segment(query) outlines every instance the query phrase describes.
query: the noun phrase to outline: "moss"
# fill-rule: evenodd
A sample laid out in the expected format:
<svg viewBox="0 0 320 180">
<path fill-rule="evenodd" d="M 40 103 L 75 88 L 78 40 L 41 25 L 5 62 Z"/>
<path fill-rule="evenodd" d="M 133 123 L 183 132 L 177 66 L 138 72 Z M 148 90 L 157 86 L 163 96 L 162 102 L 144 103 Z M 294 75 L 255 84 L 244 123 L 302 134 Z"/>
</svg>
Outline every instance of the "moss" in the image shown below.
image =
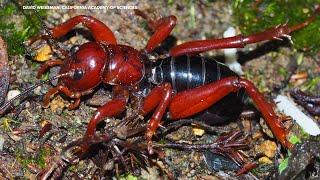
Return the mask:
<svg viewBox="0 0 320 180">
<path fill-rule="evenodd" d="M 17 2 L 19 1 L 9 1 L 6 3 L 4 3 L 0 9 L 0 34 L 5 40 L 7 42 L 9 55 L 19 55 L 24 54 L 25 51 L 23 43 L 25 41 L 32 36 L 38 33 L 41 28 L 41 23 L 33 10 L 23 10 L 23 6 Z M 43 5 L 47 3 L 47 0 L 31 0 L 29 4 L 36 5 Z M 42 18 L 46 15 L 44 10 L 38 10 L 39 14 Z"/>
<path fill-rule="evenodd" d="M 271 27 L 288 22 L 289 25 L 294 25 L 298 24 L 302 22 L 313 14 L 315 5 L 320 3 L 320 0 L 307 0 L 303 1 L 299 0 L 292 0 L 288 1 L 278 0 L 264 0 L 259 2 L 250 0 L 234 0 L 233 5 L 234 19 L 236 24 L 240 27 L 241 32 L 246 35 L 251 34 L 255 32 L 259 32 Z M 315 53 L 319 51 L 320 47 L 320 36 L 319 32 L 320 28 L 320 17 L 318 16 L 314 22 L 308 26 L 303 29 L 293 33 L 292 35 L 293 45 L 295 48 L 301 51 L 306 51 L 310 53 Z"/>
<path fill-rule="evenodd" d="M 127 174 L 122 175 L 118 178 L 121 180 L 135 180 L 139 179 L 135 176 L 129 173 Z"/>
<path fill-rule="evenodd" d="M 35 165 L 39 168 L 43 169 L 46 168 L 47 164 L 46 163 L 47 158 L 52 154 L 52 151 L 48 148 L 46 148 L 40 149 L 38 153 L 31 155 L 27 155 L 22 148 L 17 148 L 15 151 L 16 158 L 19 163 L 21 164 L 24 171 L 27 171 L 28 167 L 28 165 Z"/>
<path fill-rule="evenodd" d="M 320 83 L 320 76 L 316 77 L 309 78 L 311 79 L 306 83 L 305 83 L 301 89 L 302 90 L 304 91 L 315 92 L 318 87 Z"/>
<path fill-rule="evenodd" d="M 290 155 L 290 152 L 288 156 L 289 157 L 287 157 L 281 161 L 281 162 L 278 167 L 278 172 L 280 173 L 284 172 L 282 171 L 285 170 L 288 166 L 289 159 Z"/>
<path fill-rule="evenodd" d="M 289 140 L 292 144 L 296 144 L 301 143 L 301 139 L 297 136 L 295 135 L 291 135 L 293 136 L 290 136 Z"/>
</svg>

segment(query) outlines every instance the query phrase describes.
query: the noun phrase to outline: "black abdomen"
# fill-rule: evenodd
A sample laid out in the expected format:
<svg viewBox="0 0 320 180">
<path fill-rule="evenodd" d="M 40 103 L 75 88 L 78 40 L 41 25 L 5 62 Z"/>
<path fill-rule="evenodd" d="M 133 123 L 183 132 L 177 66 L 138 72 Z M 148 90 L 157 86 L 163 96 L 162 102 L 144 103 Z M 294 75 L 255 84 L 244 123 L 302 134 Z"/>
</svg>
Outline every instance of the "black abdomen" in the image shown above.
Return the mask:
<svg viewBox="0 0 320 180">
<path fill-rule="evenodd" d="M 153 66 L 151 76 L 148 78 L 151 79 L 157 84 L 164 82 L 170 82 L 175 92 L 179 92 L 217 81 L 225 77 L 234 76 L 238 75 L 232 71 L 226 66 L 212 59 L 204 57 L 196 56 L 188 57 L 190 56 L 181 56 L 177 58 L 171 57 L 163 60 L 158 64 Z M 242 110 L 244 98 L 244 91 L 242 90 L 238 92 L 229 94 L 225 97 L 205 111 L 198 114 L 194 117 L 208 122 L 209 123 L 222 123 L 230 119 L 238 117 Z"/>
</svg>

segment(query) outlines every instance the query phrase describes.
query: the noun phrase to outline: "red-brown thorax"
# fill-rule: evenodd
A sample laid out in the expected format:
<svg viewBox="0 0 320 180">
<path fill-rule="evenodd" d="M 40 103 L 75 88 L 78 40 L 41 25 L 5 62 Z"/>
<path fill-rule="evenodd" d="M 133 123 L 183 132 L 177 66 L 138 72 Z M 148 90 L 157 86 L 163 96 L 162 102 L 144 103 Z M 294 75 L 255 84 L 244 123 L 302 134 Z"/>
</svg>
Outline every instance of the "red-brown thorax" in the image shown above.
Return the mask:
<svg viewBox="0 0 320 180">
<path fill-rule="evenodd" d="M 93 89 L 102 82 L 113 85 L 132 86 L 138 83 L 143 78 L 144 72 L 144 67 L 142 59 L 142 54 L 138 51 L 131 47 L 123 45 L 106 45 L 95 42 L 89 42 L 80 46 L 78 51 L 63 64 L 60 71 L 60 74 L 72 72 L 72 76 L 66 76 L 61 78 L 59 83 L 67 87 L 74 92 L 85 92 Z"/>
<path fill-rule="evenodd" d="M 131 47 L 124 45 L 107 45 L 107 49 L 109 56 L 110 61 L 107 67 L 105 67 L 103 74 L 103 82 L 114 85 L 131 86 L 135 85 L 140 82 L 144 75 L 144 71 L 143 56 L 139 51 Z"/>
</svg>

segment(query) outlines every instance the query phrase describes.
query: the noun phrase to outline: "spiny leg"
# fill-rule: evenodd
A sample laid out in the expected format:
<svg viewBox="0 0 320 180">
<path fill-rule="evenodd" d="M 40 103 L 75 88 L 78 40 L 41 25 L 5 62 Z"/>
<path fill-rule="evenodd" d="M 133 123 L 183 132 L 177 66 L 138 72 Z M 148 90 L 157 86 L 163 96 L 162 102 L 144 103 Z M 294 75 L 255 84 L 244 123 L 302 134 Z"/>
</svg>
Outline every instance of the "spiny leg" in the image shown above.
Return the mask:
<svg viewBox="0 0 320 180">
<path fill-rule="evenodd" d="M 85 138 L 91 138 L 95 135 L 95 131 L 96 127 L 103 119 L 107 117 L 111 117 L 115 116 L 119 114 L 125 110 L 126 100 L 127 99 L 121 98 L 115 98 L 117 99 L 112 99 L 112 100 L 106 103 L 97 109 L 92 118 L 90 119 L 85 136 Z"/>
<path fill-rule="evenodd" d="M 96 41 L 101 42 L 108 44 L 117 44 L 116 39 L 113 33 L 108 26 L 107 26 L 103 23 L 97 19 L 94 18 L 94 17 L 82 15 L 78 15 L 70 19 L 65 22 L 54 27 L 49 29 L 51 36 L 49 34 L 45 34 L 37 35 L 29 39 L 26 43 L 29 45 L 33 44 L 35 41 L 43 39 L 43 40 L 47 40 L 51 38 L 57 39 L 63 36 L 69 32 L 73 28 L 78 24 L 81 23 L 90 30 L 93 36 Z M 66 57 L 68 56 L 68 52 L 61 48 L 57 46 L 58 50 Z"/>
<path fill-rule="evenodd" d="M 316 9 L 314 14 L 303 22 L 297 25 L 289 27 L 289 25 L 285 24 L 276 26 L 268 29 L 262 32 L 247 36 L 239 35 L 232 37 L 218 39 L 200 40 L 192 41 L 181 44 L 174 47 L 170 50 L 169 54 L 174 57 L 184 55 L 191 55 L 200 53 L 215 49 L 236 48 L 244 48 L 248 44 L 271 40 L 283 40 L 280 38 L 287 37 L 291 41 L 289 34 L 293 32 L 301 29 L 308 25 L 315 20 L 316 15 L 320 12 L 320 5 Z"/>
<path fill-rule="evenodd" d="M 118 115 L 125 110 L 125 107 L 128 100 L 129 95 L 127 90 L 120 86 L 114 86 L 112 92 L 113 90 L 113 95 L 112 100 L 111 100 L 107 102 L 103 105 L 98 108 L 91 119 L 90 120 L 88 124 L 86 132 L 84 136 L 83 141 L 81 145 L 78 153 L 80 157 L 84 155 L 87 151 L 88 150 L 90 145 L 95 139 L 99 139 L 99 137 L 95 136 L 96 127 L 104 118 L 109 117 L 113 117 Z M 111 138 L 109 135 L 105 135 L 110 139 Z"/>
<path fill-rule="evenodd" d="M 89 122 L 85 136 L 85 138 L 89 139 L 91 138 L 95 135 L 95 131 L 97 124 L 98 124 L 106 117 L 112 117 L 116 116 L 125 110 L 125 107 L 129 96 L 128 95 L 128 91 L 122 87 L 120 86 L 114 86 L 112 92 L 113 90 L 113 93 L 112 100 L 99 107 Z"/>
<path fill-rule="evenodd" d="M 53 38 L 59 38 L 65 35 L 66 34 L 74 27 L 78 24 L 81 23 L 91 31 L 93 36 L 95 40 L 100 42 L 104 42 L 108 44 L 117 44 L 116 39 L 113 33 L 108 26 L 107 26 L 103 23 L 97 19 L 94 18 L 94 17 L 82 15 L 79 15 L 74 17 L 59 25 L 58 25 L 53 28 L 51 28 Z"/>
<path fill-rule="evenodd" d="M 261 113 L 269 127 L 275 136 L 280 142 L 283 145 L 288 148 L 292 148 L 292 145 L 286 138 L 287 133 L 285 129 L 282 124 L 281 119 L 275 113 L 271 104 L 267 102 L 263 96 L 251 82 L 247 80 L 236 77 L 228 77 L 218 81 L 205 85 L 192 89 L 177 93 L 173 98 L 169 106 L 170 118 L 173 119 L 178 119 L 185 118 L 191 116 L 208 108 L 230 93 L 232 92 L 236 92 L 243 88 L 252 99 L 257 108 Z"/>
<path fill-rule="evenodd" d="M 52 28 L 50 28 L 50 34 L 51 32 L 53 39 L 57 39 L 67 34 L 73 28 L 78 24 L 81 23 L 90 30 L 93 36 L 96 41 L 103 42 L 109 44 L 117 44 L 116 39 L 113 33 L 108 26 L 103 23 L 97 19 L 94 18 L 94 17 L 82 15 L 78 15 L 68 20 L 67 21 Z M 38 40 L 42 40 L 40 39 L 47 40 L 51 37 L 47 34 L 42 34 L 33 37 L 28 40 L 26 44 L 31 44 Z"/>
<path fill-rule="evenodd" d="M 173 15 L 161 18 L 155 21 L 151 20 L 144 12 L 137 10 L 135 10 L 136 15 L 140 16 L 145 19 L 146 19 L 149 27 L 153 32 L 153 34 L 148 41 L 148 42 L 145 48 L 145 51 L 148 53 L 152 52 L 155 48 L 163 42 L 170 34 L 176 24 L 177 18 L 174 16 Z"/>
<path fill-rule="evenodd" d="M 140 113 L 143 117 L 147 114 L 155 108 L 157 108 L 156 109 L 148 123 L 147 130 L 145 135 L 148 143 L 148 150 L 151 155 L 153 153 L 152 146 L 152 138 L 160 124 L 160 122 L 170 102 L 172 93 L 172 88 L 170 83 L 165 83 L 161 85 L 154 88 L 148 95 L 144 100 L 144 101 L 140 109 Z"/>
</svg>

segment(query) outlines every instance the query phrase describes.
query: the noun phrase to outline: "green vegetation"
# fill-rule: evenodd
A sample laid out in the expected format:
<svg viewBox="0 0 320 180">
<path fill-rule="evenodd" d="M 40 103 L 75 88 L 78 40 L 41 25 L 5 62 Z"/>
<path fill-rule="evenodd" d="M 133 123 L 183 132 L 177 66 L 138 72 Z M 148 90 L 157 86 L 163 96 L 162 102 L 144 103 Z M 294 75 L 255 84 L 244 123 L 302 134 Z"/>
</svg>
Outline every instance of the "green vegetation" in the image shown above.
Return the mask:
<svg viewBox="0 0 320 180">
<path fill-rule="evenodd" d="M 29 164 L 30 165 L 34 165 L 39 168 L 44 168 L 47 166 L 46 161 L 48 161 L 47 159 L 52 155 L 52 151 L 48 148 L 44 147 L 43 148 L 38 151 L 40 152 L 30 155 L 26 155 L 25 153 L 25 149 L 17 148 L 15 151 L 16 158 L 18 162 L 22 165 L 23 169 L 26 170 Z"/>
<path fill-rule="evenodd" d="M 318 86 L 320 82 L 320 76 L 311 78 L 310 79 L 307 83 L 305 83 L 301 89 L 302 90 L 304 91 L 315 92 L 318 87 Z"/>
<path fill-rule="evenodd" d="M 289 157 L 287 157 L 281 161 L 281 163 L 279 165 L 278 169 L 279 173 L 282 173 L 284 169 L 285 170 L 288 166 L 289 158 L 291 154 L 289 151 L 288 156 Z"/>
<path fill-rule="evenodd" d="M 298 24 L 302 22 L 313 14 L 315 5 L 320 4 L 320 0 L 303 0 L 305 1 L 297 0 L 284 1 L 282 0 L 263 0 L 259 1 L 245 0 L 234 0 L 233 5 L 234 19 L 236 24 L 240 27 L 241 32 L 247 35 L 255 32 L 259 32 L 265 29 L 288 22 L 289 25 L 294 25 Z M 305 51 L 309 53 L 317 53 L 320 49 L 320 16 L 318 16 L 314 22 L 305 28 L 296 32 L 292 33 L 293 46 L 297 49 L 301 51 Z"/>
<path fill-rule="evenodd" d="M 8 1 L 7 3 L 1 4 L 0 11 L 0 34 L 5 40 L 7 42 L 9 55 L 19 55 L 24 53 L 25 51 L 23 44 L 28 38 L 38 33 L 41 28 L 41 23 L 35 14 L 34 10 L 23 10 L 22 5 L 18 1 L 12 0 L 14 1 Z M 31 0 L 30 3 L 24 5 L 43 5 L 47 3 L 47 0 Z M 40 16 L 43 17 L 45 16 L 45 10 L 38 10 Z"/>
<path fill-rule="evenodd" d="M 119 178 L 119 180 L 135 180 L 139 179 L 135 176 L 129 173 L 127 174 L 121 175 Z"/>
</svg>

